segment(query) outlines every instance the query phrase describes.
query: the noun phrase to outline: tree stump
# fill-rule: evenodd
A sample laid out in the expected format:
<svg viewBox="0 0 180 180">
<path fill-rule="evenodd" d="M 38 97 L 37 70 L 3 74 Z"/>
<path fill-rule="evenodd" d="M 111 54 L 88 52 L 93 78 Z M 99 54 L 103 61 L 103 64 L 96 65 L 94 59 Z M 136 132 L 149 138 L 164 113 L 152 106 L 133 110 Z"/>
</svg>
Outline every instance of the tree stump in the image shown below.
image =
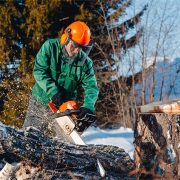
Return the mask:
<svg viewBox="0 0 180 180">
<path fill-rule="evenodd" d="M 138 119 L 136 123 L 135 130 L 135 139 L 134 143 L 135 147 L 135 154 L 134 152 L 135 163 L 141 171 L 141 177 L 146 176 L 150 178 L 157 177 L 161 178 L 162 176 L 166 179 L 171 179 L 180 178 L 180 100 L 175 100 L 177 101 L 162 103 L 163 102 L 158 103 L 154 103 L 139 107 L 139 114 Z"/>
<path fill-rule="evenodd" d="M 134 163 L 129 156 L 124 150 L 114 146 L 95 145 L 81 146 L 76 145 L 64 142 L 59 139 L 51 137 L 44 136 L 39 130 L 33 128 L 29 128 L 23 131 L 19 130 L 0 124 L 0 157 L 5 159 L 6 161 L 11 162 L 15 161 L 17 162 L 24 161 L 19 171 L 15 174 L 21 177 L 23 170 L 27 176 L 29 174 L 28 178 L 35 179 L 97 179 L 101 179 L 99 174 L 97 171 L 97 157 L 101 163 L 106 171 L 106 179 L 119 179 L 128 178 L 128 173 L 135 168 Z"/>
</svg>

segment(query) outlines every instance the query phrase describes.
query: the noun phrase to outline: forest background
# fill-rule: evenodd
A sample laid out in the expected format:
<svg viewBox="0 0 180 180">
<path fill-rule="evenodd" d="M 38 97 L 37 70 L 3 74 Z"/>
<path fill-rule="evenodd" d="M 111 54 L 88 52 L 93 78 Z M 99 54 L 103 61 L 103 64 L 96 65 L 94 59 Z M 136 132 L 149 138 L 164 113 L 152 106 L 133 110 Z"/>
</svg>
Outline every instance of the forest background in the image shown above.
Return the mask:
<svg viewBox="0 0 180 180">
<path fill-rule="evenodd" d="M 34 81 L 32 74 L 35 57 L 43 42 L 50 38 L 60 38 L 64 29 L 71 23 L 77 20 L 81 20 L 87 23 L 91 29 L 94 46 L 89 56 L 92 58 L 100 92 L 98 100 L 96 104 L 97 126 L 104 128 L 117 128 L 121 126 L 133 128 L 137 117 L 137 106 L 156 101 L 163 100 L 174 99 L 180 97 L 180 60 L 179 52 L 180 38 L 178 38 L 180 29 L 178 21 L 180 4 L 174 0 L 151 0 L 143 1 L 127 0 L 88 0 L 84 1 L 78 0 L 1 0 L 0 3 L 0 120 L 6 124 L 21 127 L 27 111 L 28 101 Z M 83 93 L 81 87 L 79 90 L 80 100 Z"/>
</svg>

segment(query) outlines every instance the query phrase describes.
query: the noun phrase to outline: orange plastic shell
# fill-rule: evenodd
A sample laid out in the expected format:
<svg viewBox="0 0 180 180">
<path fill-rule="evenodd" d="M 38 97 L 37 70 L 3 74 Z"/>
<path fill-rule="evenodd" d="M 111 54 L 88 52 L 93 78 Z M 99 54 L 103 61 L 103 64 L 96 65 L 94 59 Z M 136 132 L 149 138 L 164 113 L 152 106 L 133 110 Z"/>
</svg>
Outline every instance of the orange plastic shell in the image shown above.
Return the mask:
<svg viewBox="0 0 180 180">
<path fill-rule="evenodd" d="M 77 44 L 84 45 L 88 45 L 90 42 L 91 33 L 89 28 L 85 23 L 80 21 L 76 21 L 71 24 L 66 28 L 64 33 L 61 37 L 61 44 L 63 44 L 67 41 L 68 35 L 67 29 L 68 31 L 68 29 L 72 30 L 70 32 L 70 39 L 77 43 Z"/>
<path fill-rule="evenodd" d="M 68 101 L 62 104 L 59 109 L 60 112 L 63 112 L 67 110 L 74 110 L 78 109 L 78 106 L 76 102 L 72 100 L 73 101 Z"/>
<path fill-rule="evenodd" d="M 57 112 L 58 110 L 54 105 L 52 102 L 52 99 L 48 104 L 48 105 L 50 108 L 52 112 Z"/>
</svg>

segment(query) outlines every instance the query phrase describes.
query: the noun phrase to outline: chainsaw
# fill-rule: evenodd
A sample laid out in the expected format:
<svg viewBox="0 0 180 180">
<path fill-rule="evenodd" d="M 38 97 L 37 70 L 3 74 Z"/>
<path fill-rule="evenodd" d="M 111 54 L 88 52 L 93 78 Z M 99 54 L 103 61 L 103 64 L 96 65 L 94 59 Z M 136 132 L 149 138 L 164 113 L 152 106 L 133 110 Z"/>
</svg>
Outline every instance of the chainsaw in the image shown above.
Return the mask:
<svg viewBox="0 0 180 180">
<path fill-rule="evenodd" d="M 59 117 L 55 118 L 55 123 L 57 123 L 59 129 L 64 133 L 65 137 L 69 137 L 65 139 L 69 141 L 72 143 L 79 145 L 86 145 L 86 144 L 81 137 L 81 133 L 83 132 L 78 132 L 78 127 L 79 125 L 77 117 L 78 113 L 80 113 L 79 108 L 76 102 L 74 101 L 67 101 L 60 106 L 59 110 L 58 111 L 51 101 L 50 103 L 49 101 L 49 106 L 53 112 L 59 113 Z M 100 174 L 101 177 L 105 177 L 105 170 L 99 160 L 97 158 L 97 169 Z"/>
</svg>

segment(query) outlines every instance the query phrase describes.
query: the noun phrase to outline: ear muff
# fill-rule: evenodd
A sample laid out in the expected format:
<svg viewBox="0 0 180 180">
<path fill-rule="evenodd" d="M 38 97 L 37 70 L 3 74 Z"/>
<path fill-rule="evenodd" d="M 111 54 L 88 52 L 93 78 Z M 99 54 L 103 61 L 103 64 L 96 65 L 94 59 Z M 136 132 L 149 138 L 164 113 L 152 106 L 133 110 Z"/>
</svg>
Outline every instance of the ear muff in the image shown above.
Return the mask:
<svg viewBox="0 0 180 180">
<path fill-rule="evenodd" d="M 64 33 L 61 37 L 61 43 L 63 46 L 66 42 L 68 38 L 68 37 L 67 33 Z"/>
<path fill-rule="evenodd" d="M 71 37 L 71 29 L 69 28 L 65 30 L 65 32 L 61 37 L 61 44 L 63 45 L 67 43 L 68 43 L 68 42 Z"/>
</svg>

